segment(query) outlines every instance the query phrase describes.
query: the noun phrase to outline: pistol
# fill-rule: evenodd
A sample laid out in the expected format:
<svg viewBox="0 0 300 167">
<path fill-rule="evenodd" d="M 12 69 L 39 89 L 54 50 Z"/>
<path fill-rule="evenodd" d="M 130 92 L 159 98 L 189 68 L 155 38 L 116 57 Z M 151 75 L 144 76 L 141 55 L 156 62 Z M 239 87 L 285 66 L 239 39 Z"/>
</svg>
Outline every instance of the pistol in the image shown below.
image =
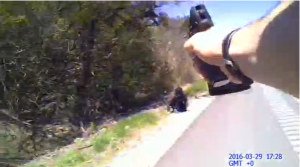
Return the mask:
<svg viewBox="0 0 300 167">
<path fill-rule="evenodd" d="M 219 66 L 212 65 L 205 62 L 198 57 L 194 54 L 190 55 L 190 56 L 193 61 L 195 67 L 200 74 L 204 77 L 207 82 L 210 95 L 220 95 L 238 92 L 251 88 L 251 85 L 254 81 L 248 77 L 244 75 L 239 71 L 240 76 L 239 77 L 243 83 L 241 84 L 237 84 L 230 82 L 227 77 L 220 68 Z M 214 24 L 211 17 L 204 4 L 201 4 L 196 6 L 191 7 L 190 11 L 189 24 L 189 37 L 191 37 L 195 34 L 199 32 L 203 32 L 214 26 Z"/>
<path fill-rule="evenodd" d="M 189 28 L 189 37 L 193 36 L 196 33 L 205 31 L 214 26 L 213 22 L 210 15 L 209 14 L 204 4 L 201 4 L 190 8 Z"/>
</svg>

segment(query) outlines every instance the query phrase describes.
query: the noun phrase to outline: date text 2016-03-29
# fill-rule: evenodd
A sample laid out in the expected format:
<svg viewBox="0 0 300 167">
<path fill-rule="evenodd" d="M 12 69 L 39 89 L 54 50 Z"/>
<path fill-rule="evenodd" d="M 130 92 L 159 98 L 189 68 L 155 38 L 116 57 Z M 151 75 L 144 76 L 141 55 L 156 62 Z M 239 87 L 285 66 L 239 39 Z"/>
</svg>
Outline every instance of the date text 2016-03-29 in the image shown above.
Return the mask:
<svg viewBox="0 0 300 167">
<path fill-rule="evenodd" d="M 283 157 L 281 153 L 276 153 L 262 154 L 258 153 L 254 154 L 251 153 L 247 154 L 241 154 L 236 153 L 232 154 L 229 154 L 229 161 L 228 165 L 231 166 L 244 166 L 242 165 L 249 166 L 254 166 L 256 160 L 258 161 L 263 159 L 268 160 L 279 160 L 283 159 Z"/>
</svg>

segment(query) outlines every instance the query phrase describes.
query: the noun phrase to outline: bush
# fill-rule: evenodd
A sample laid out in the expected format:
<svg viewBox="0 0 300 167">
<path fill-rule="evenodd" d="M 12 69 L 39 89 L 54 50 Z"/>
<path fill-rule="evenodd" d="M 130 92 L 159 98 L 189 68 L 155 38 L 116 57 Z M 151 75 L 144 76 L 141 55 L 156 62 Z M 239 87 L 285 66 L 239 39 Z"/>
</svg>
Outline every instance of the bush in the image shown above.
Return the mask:
<svg viewBox="0 0 300 167">
<path fill-rule="evenodd" d="M 188 96 L 194 96 L 201 92 L 207 91 L 208 90 L 207 86 L 207 82 L 203 80 L 201 80 L 193 84 L 185 91 Z"/>
<path fill-rule="evenodd" d="M 149 27 L 144 24 L 145 12 L 150 8 L 154 11 L 154 7 L 133 8 L 131 1 L 113 2 L 88 1 L 72 2 L 54 1 L 40 2 L 33 1 L 15 2 L 0 2 L 0 38 L 3 39 L 0 45 L 1 54 L 0 73 L 0 104 L 2 108 L 8 111 L 9 118 L 4 120 L 18 126 L 26 135 L 24 140 L 16 140 L 16 142 L 5 141 L 10 143 L 5 154 L 20 157 L 14 153 L 20 151 L 22 158 L 31 159 L 45 152 L 70 143 L 82 133 L 78 130 L 82 121 L 84 127 L 92 122 L 100 122 L 108 116 L 116 117 L 121 112 L 126 113 L 152 102 L 172 89 L 173 85 L 182 84 L 192 79 L 192 67 L 182 47 L 184 41 L 180 27 L 183 20 L 172 20 L 164 16 L 163 20 L 164 26 Z M 155 123 L 155 117 L 146 116 L 130 123 L 140 127 L 146 122 L 150 124 Z M 117 138 L 123 138 L 131 134 L 121 126 L 114 131 L 118 131 Z M 101 150 L 112 141 L 102 137 L 96 145 Z M 63 130 L 54 126 L 67 127 L 71 130 Z M 140 93 L 143 97 L 137 97 Z M 125 111 L 119 111 L 120 107 Z"/>
</svg>

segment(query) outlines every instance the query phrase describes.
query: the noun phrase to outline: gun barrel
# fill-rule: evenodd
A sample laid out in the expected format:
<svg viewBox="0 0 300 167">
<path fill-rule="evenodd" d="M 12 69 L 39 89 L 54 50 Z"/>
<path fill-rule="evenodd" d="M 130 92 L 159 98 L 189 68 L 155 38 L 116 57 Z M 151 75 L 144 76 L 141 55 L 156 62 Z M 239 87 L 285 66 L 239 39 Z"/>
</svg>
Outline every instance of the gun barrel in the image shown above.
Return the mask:
<svg viewBox="0 0 300 167">
<path fill-rule="evenodd" d="M 213 22 L 210 15 L 209 14 L 204 4 L 201 4 L 190 8 L 190 37 L 196 33 L 205 31 L 213 26 L 214 26 Z"/>
</svg>

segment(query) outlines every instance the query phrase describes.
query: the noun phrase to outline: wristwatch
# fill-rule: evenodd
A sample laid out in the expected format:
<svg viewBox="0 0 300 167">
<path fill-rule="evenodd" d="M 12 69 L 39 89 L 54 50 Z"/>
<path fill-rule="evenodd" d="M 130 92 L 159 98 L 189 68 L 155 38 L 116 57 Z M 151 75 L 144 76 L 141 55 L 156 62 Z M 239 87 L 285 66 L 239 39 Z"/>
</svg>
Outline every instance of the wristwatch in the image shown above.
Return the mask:
<svg viewBox="0 0 300 167">
<path fill-rule="evenodd" d="M 242 81 L 244 81 L 243 80 L 245 76 L 240 69 L 238 65 L 232 58 L 229 53 L 229 50 L 231 42 L 233 35 L 241 28 L 239 28 L 230 32 L 224 39 L 222 43 L 222 54 L 224 61 L 226 70 L 233 76 Z"/>
</svg>

